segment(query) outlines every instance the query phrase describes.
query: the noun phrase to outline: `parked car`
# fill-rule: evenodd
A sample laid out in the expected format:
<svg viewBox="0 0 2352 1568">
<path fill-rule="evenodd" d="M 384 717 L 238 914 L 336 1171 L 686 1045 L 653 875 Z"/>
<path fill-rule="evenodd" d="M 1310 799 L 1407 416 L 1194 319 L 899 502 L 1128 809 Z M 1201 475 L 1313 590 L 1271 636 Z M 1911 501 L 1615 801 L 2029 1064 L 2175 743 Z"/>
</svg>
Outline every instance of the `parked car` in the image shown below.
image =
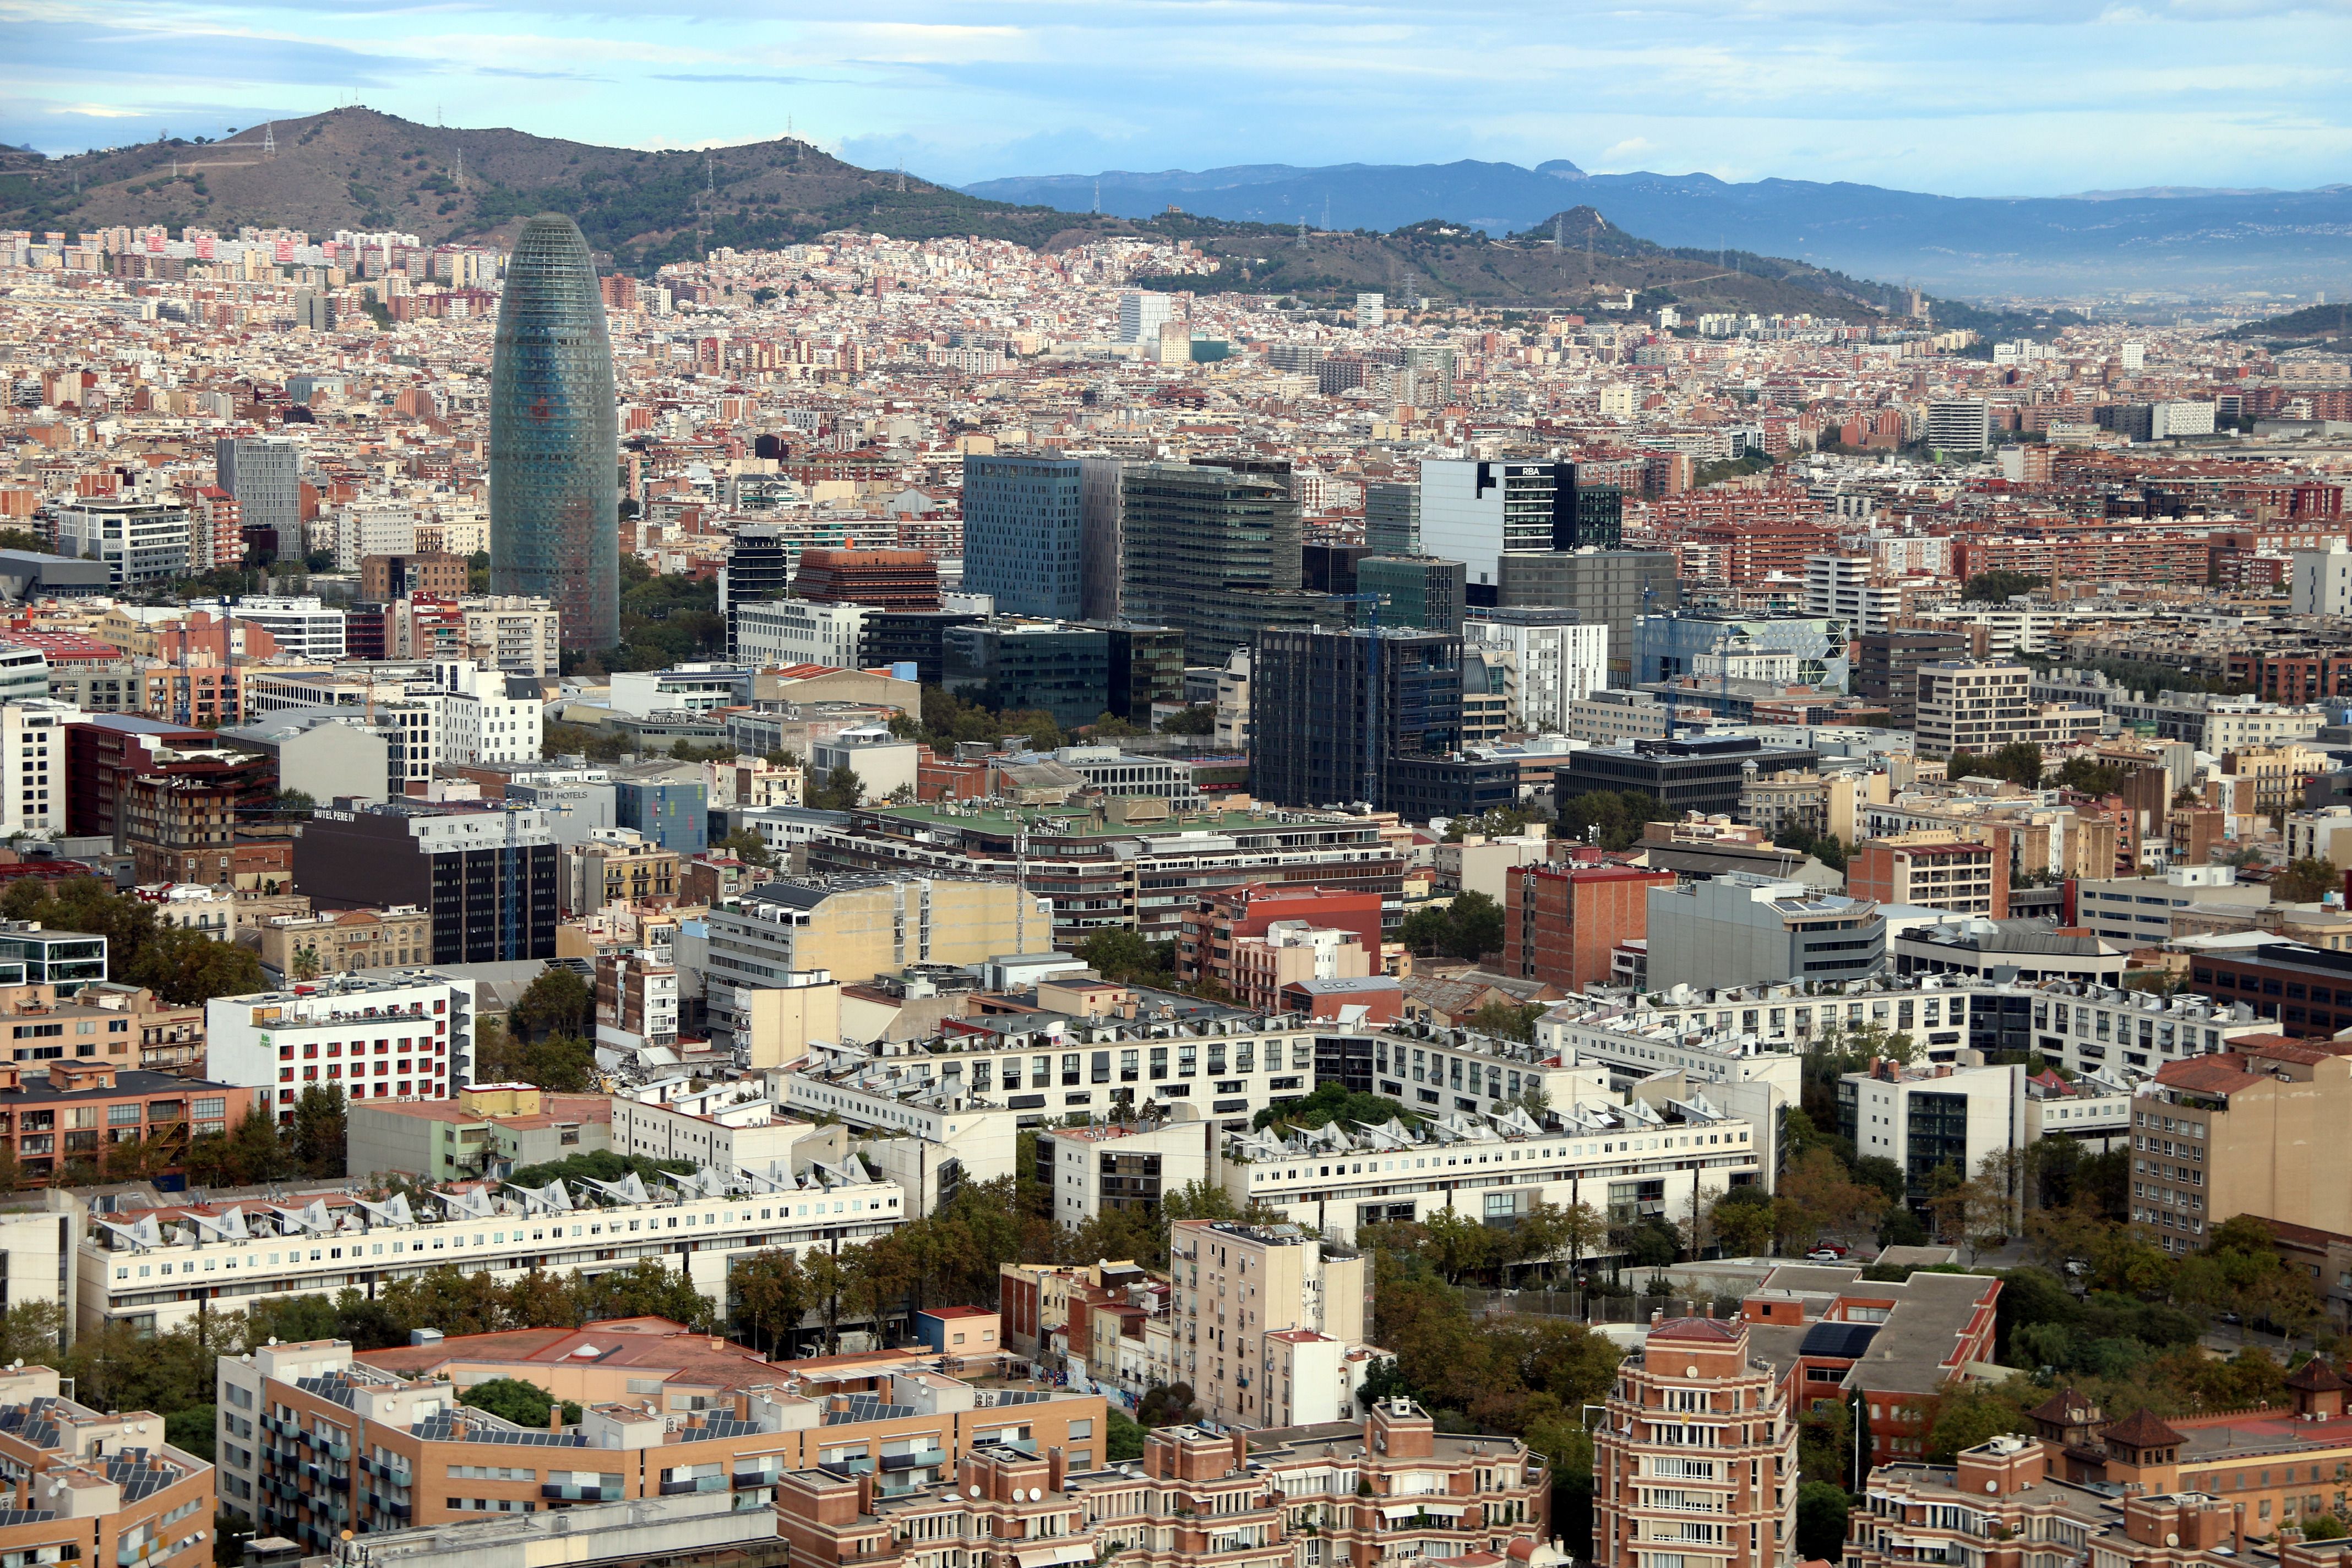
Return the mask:
<svg viewBox="0 0 2352 1568">
<path fill-rule="evenodd" d="M 1843 1247 L 1818 1246 L 1805 1255 L 1806 1260 L 1816 1262 L 1838 1262 L 1844 1258 L 1847 1250 Z"/>
</svg>

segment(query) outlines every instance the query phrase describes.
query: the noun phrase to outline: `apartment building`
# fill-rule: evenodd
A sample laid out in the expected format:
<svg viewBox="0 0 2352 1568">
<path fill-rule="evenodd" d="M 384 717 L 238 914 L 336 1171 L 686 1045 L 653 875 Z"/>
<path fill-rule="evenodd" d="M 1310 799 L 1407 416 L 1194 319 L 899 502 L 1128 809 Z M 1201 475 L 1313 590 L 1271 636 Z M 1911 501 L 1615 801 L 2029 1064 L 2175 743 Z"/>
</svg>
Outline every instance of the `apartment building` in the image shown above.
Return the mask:
<svg viewBox="0 0 2352 1568">
<path fill-rule="evenodd" d="M 631 1178 L 577 1204 L 556 1188 L 526 1196 L 498 1196 L 488 1187 L 441 1188 L 444 1217 L 419 1221 L 404 1201 L 362 1202 L 336 1188 L 293 1194 L 279 1205 L 218 1204 L 121 1212 L 98 1222 L 79 1254 L 79 1303 L 84 1330 L 110 1321 L 162 1332 L 191 1321 L 217 1300 L 335 1293 L 347 1286 L 362 1289 L 453 1262 L 508 1285 L 531 1272 L 625 1267 L 643 1257 L 671 1262 L 705 1295 L 722 1300 L 732 1258 L 762 1248 L 803 1248 L 884 1234 L 901 1221 L 900 1191 L 853 1157 L 840 1163 L 800 1160 L 792 1171 L 715 1172 L 666 1181 L 657 1197 Z"/>
<path fill-rule="evenodd" d="M 569 1505 L 706 1493 L 730 1494 L 735 1509 L 763 1510 L 787 1473 L 823 1465 L 858 1474 L 887 1495 L 921 1489 L 973 1449 L 1000 1444 L 1092 1453 L 1106 1419 L 1102 1397 L 1017 1387 L 982 1387 L 921 1368 L 904 1354 L 802 1370 L 652 1319 L 468 1338 L 357 1356 L 346 1342 L 310 1341 L 222 1358 L 216 1373 L 223 1503 L 267 1531 L 322 1550 L 346 1530 L 363 1534 L 455 1522 L 485 1513 L 530 1514 Z M 576 1426 L 529 1430 L 455 1401 L 457 1386 L 496 1376 L 521 1377 L 583 1407 Z"/>
<path fill-rule="evenodd" d="M 1916 665 L 1916 748 L 1921 758 L 1942 759 L 1956 752 L 1982 754 L 2013 742 L 2032 742 L 2049 748 L 2096 739 L 2105 718 L 2099 710 L 2068 703 L 2037 703 L 2032 693 L 2032 672 L 2025 665 L 1942 659 Z"/>
<path fill-rule="evenodd" d="M 0 1373 L 0 1557 L 17 1564 L 111 1563 L 126 1568 L 205 1568 L 213 1562 L 212 1517 L 216 1506 L 215 1467 L 166 1441 L 163 1416 L 152 1411 L 101 1412 L 61 1394 L 60 1375 L 52 1368 L 19 1364 Z"/>
<path fill-rule="evenodd" d="M 2242 1214 L 2336 1234 L 2352 1232 L 2352 1160 L 2339 1133 L 2352 1110 L 2352 1058 L 2276 1036 L 2240 1037 L 2224 1052 L 2164 1065 L 2143 1090 L 2133 1118 L 2132 1223 L 2144 1237 L 2173 1254 L 2200 1251 L 2208 1226 Z"/>
<path fill-rule="evenodd" d="M 1216 1143 L 1222 1135 L 1214 1123 L 1196 1121 L 1148 1124 L 1110 1123 L 1076 1128 L 1045 1129 L 1039 1132 L 1034 1175 L 1051 1194 L 1055 1223 L 1075 1227 L 1108 1210 L 1157 1212 L 1163 1197 L 1190 1184 L 1210 1180 L 1217 1166 Z"/>
<path fill-rule="evenodd" d="M 2010 866 L 2008 855 L 1998 846 L 1977 842 L 1951 830 L 1927 829 L 1866 839 L 1854 847 L 1848 866 L 1848 889 L 1853 897 L 1889 905 L 1906 905 L 2004 920 L 2009 915 Z"/>
<path fill-rule="evenodd" d="M 2075 1075 L 2104 1072 L 2131 1080 L 2152 1074 L 2169 1061 L 2231 1049 L 2239 1040 L 2275 1034 L 2277 1027 L 2244 1002 L 2216 1000 L 2191 993 L 2166 996 L 2089 982 L 2051 981 L 2037 984 L 1998 987 L 1979 996 L 1972 1019 L 1971 1045 L 1979 1049 L 2032 1049 Z"/>
<path fill-rule="evenodd" d="M 982 1542 L 1024 1568 L 1114 1560 L 1141 1568 L 1328 1568 L 1402 1560 L 1494 1560 L 1550 1564 L 1549 1470 L 1543 1458 L 1512 1437 L 1442 1435 L 1417 1405 L 1397 1398 L 1340 1420 L 1274 1431 L 1213 1433 L 1196 1426 L 1164 1426 L 1149 1433 L 1141 1464 L 1086 1469 L 1077 1454 L 1006 1445 L 972 1449 L 939 1482 L 893 1496 L 875 1478 L 831 1469 L 785 1475 L 774 1492 L 779 1528 L 795 1562 L 821 1568 L 959 1568 Z"/>
<path fill-rule="evenodd" d="M 1643 984 L 1658 993 L 1690 984 L 1775 984 L 1792 981 L 1815 984 L 1860 979 L 1885 966 L 1887 920 L 1874 899 L 1819 892 L 1804 883 L 1730 870 L 1699 880 L 1677 885 L 1671 875 L 1647 890 Z"/>
<path fill-rule="evenodd" d="M 1003 955 L 1043 951 L 1051 945 L 1052 918 L 1045 900 L 1015 885 L 968 877 L 882 874 L 815 876 L 766 882 L 709 912 L 711 979 L 734 984 L 775 985 L 787 974 L 824 970 L 844 984 L 856 984 L 918 963 L 971 964 Z"/>
<path fill-rule="evenodd" d="M 2111 941 L 2133 946 L 2151 946 L 2168 942 L 2175 935 L 2174 916 L 2195 908 L 2208 916 L 2226 910 L 2251 913 L 2270 904 L 2270 890 L 2266 886 L 2238 882 L 2235 867 L 2221 865 L 2181 865 L 2169 868 L 2161 877 L 2079 879 L 2074 885 L 2074 924 Z"/>
<path fill-rule="evenodd" d="M 1643 1349 L 1622 1363 L 1595 1436 L 1593 1562 L 1601 1568 L 1688 1568 L 1694 1555 L 1707 1568 L 1787 1568 L 1795 1559 L 1797 1429 L 1784 1392 L 1768 1363 L 1751 1359 L 1746 1322 L 1683 1318 L 1653 1325 Z"/>
<path fill-rule="evenodd" d="M 1370 1362 L 1347 1353 L 1361 1345 L 1370 1321 L 1370 1275 L 1366 1257 L 1290 1225 L 1263 1226 L 1226 1221 L 1179 1220 L 1171 1226 L 1171 1268 L 1175 1285 L 1174 1331 L 1183 1372 L 1207 1419 L 1228 1426 L 1281 1427 L 1350 1419 L 1358 1408 L 1355 1396 Z"/>
<path fill-rule="evenodd" d="M 1941 1063 L 1908 1069 L 1883 1060 L 1866 1071 L 1842 1075 L 1837 1089 L 1841 1132 L 1853 1142 L 1859 1156 L 1893 1159 L 1906 1173 L 1908 1202 L 1924 1209 L 1938 1171 L 1951 1171 L 1965 1178 L 1977 1173 L 1989 1155 L 2027 1144 L 2024 1068 L 2021 1065 L 1968 1067 Z"/>
<path fill-rule="evenodd" d="M 1603 1069 L 1585 1068 L 1575 1100 L 1551 1106 L 1564 1130 L 1554 1133 L 1521 1108 L 1484 1118 L 1457 1110 L 1411 1129 L 1398 1124 L 1346 1131 L 1334 1124 L 1309 1133 L 1235 1132 L 1225 1134 L 1226 1157 L 1216 1174 L 1237 1206 L 1264 1205 L 1307 1230 L 1350 1243 L 1360 1227 L 1395 1221 L 1422 1222 L 1441 1210 L 1492 1226 L 1510 1226 L 1540 1201 L 1560 1208 L 1587 1204 L 1621 1226 L 1652 1216 L 1670 1222 L 1707 1207 L 1729 1187 L 1768 1182 L 1761 1157 L 1768 1142 L 1748 1121 L 1717 1111 L 1706 1090 L 1648 1100 L 1610 1092 Z"/>
<path fill-rule="evenodd" d="M 150 1144 L 156 1157 L 155 1175 L 173 1175 L 190 1136 L 230 1131 L 245 1119 L 249 1100 L 227 1084 L 124 1067 L 109 1060 L 62 1059 L 0 1064 L 0 1151 L 13 1154 L 26 1183 L 46 1184 L 92 1180 L 108 1148 L 132 1143 Z M 98 1019 L 82 1019 L 79 1025 L 34 1014 L 11 1020 L 5 1026 L 17 1042 L 74 1026 L 97 1026 Z M 89 1166 L 89 1174 L 71 1173 L 76 1163 Z"/>
<path fill-rule="evenodd" d="M 568 917 L 592 916 L 610 905 L 625 908 L 677 901 L 680 853 L 657 845 L 635 829 L 620 827 L 591 828 L 583 841 L 562 845 L 559 863 L 562 912 Z"/>
</svg>

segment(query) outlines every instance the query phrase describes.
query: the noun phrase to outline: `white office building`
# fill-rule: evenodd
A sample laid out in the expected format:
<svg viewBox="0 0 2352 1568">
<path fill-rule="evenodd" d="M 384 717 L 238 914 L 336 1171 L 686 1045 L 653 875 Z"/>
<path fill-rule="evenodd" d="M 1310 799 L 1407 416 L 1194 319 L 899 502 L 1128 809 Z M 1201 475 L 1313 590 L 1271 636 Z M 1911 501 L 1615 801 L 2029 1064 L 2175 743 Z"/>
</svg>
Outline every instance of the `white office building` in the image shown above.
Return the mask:
<svg viewBox="0 0 2352 1568">
<path fill-rule="evenodd" d="M 1518 675 L 1512 720 L 1516 728 L 1534 733 L 1567 734 L 1575 704 L 1608 686 L 1608 628 L 1605 623 L 1583 621 L 1572 608 L 1482 608 L 1465 618 L 1462 631 L 1465 648 L 1486 647 L 1512 653 Z"/>
<path fill-rule="evenodd" d="M 483 669 L 468 660 L 436 662 L 429 669 L 435 683 L 433 704 L 437 719 L 434 739 L 440 762 L 457 764 L 537 761 L 541 754 L 544 710 L 535 688 L 526 684 L 521 694 L 511 694 L 506 673 Z"/>
<path fill-rule="evenodd" d="M 1803 611 L 1807 616 L 1843 618 L 1859 635 L 1884 632 L 1902 611 L 1901 592 L 1895 585 L 1873 582 L 1876 562 L 1874 555 L 1831 552 L 1809 556 L 1806 561 L 1806 594 Z"/>
<path fill-rule="evenodd" d="M 1358 293 L 1355 298 L 1354 312 L 1357 326 L 1360 330 L 1370 331 L 1378 329 L 1385 323 L 1385 299 L 1382 293 Z"/>
<path fill-rule="evenodd" d="M 68 785 L 66 747 L 67 726 L 87 716 L 72 703 L 34 698 L 9 701 L 0 706 L 0 836 L 63 834 L 66 826 Z"/>
<path fill-rule="evenodd" d="M 416 548 L 416 518 L 414 509 L 404 503 L 377 500 L 347 502 L 337 510 L 333 523 L 337 570 L 346 573 L 358 573 L 365 557 L 414 554 Z"/>
<path fill-rule="evenodd" d="M 1170 295 L 1150 291 L 1132 290 L 1120 293 L 1118 300 L 1118 341 L 1123 343 L 1159 343 L 1161 327 L 1174 319 L 1174 301 Z"/>
<path fill-rule="evenodd" d="M 2290 609 L 2294 615 L 2352 616 L 2352 546 L 2337 538 L 2324 551 L 2297 551 L 2293 553 Z"/>
<path fill-rule="evenodd" d="M 53 512 L 58 553 L 102 562 L 109 569 L 110 584 L 118 588 L 144 583 L 166 581 L 187 574 L 192 557 L 194 523 L 188 510 L 177 504 L 131 500 L 89 499 L 58 505 Z"/>
<path fill-rule="evenodd" d="M 206 1077 L 245 1089 L 254 1096 L 255 1113 L 289 1121 L 302 1089 L 340 1087 L 348 1099 L 445 1100 L 470 1079 L 475 982 L 420 968 L 383 978 L 333 975 L 292 991 L 216 998 L 206 1004 Z"/>
<path fill-rule="evenodd" d="M 1421 466 L 1421 536 L 1423 553 L 1464 563 L 1468 584 L 1496 584 L 1499 580 L 1499 554 L 1507 552 L 1551 552 L 1559 531 L 1555 512 L 1559 486 L 1570 482 L 1570 466 L 1544 460 L 1509 461 L 1423 459 Z"/>
<path fill-rule="evenodd" d="M 868 606 L 785 598 L 743 604 L 736 609 L 736 658 L 743 663 L 761 667 L 813 664 L 836 668 L 858 668 L 863 622 L 874 611 Z"/>
<path fill-rule="evenodd" d="M 328 606 L 316 595 L 246 595 L 239 598 L 224 612 L 233 618 L 255 625 L 268 632 L 282 654 L 331 663 L 344 658 L 347 648 L 346 612 Z"/>
</svg>

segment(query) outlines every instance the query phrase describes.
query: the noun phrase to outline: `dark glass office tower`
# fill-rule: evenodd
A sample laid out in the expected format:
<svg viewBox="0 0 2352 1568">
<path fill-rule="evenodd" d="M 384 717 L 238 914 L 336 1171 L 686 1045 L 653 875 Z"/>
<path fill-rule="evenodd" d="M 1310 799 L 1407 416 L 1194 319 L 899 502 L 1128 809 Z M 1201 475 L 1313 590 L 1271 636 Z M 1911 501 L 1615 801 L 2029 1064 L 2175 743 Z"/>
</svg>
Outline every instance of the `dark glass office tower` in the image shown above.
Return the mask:
<svg viewBox="0 0 2352 1568">
<path fill-rule="evenodd" d="M 490 538 L 494 592 L 544 596 L 560 612 L 562 646 L 567 650 L 605 649 L 618 644 L 618 500 L 615 406 L 611 351 L 599 286 L 587 244 L 572 219 L 550 214 L 527 222 L 509 260 L 496 335 L 490 425 Z"/>
</svg>

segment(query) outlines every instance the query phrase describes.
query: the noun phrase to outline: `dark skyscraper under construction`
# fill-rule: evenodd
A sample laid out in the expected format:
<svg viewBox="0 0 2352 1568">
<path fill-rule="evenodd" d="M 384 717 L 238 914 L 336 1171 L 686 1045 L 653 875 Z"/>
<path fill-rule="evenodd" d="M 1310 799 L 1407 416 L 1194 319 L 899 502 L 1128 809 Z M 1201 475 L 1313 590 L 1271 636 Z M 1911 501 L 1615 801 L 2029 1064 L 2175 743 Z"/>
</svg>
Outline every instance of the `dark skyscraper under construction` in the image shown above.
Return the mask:
<svg viewBox="0 0 2352 1568">
<path fill-rule="evenodd" d="M 560 613 L 562 645 L 567 650 L 605 649 L 619 643 L 616 420 L 612 357 L 599 285 L 587 243 L 572 218 L 547 214 L 526 223 L 509 263 L 496 334 L 490 425 L 490 538 L 494 592 L 545 597 Z"/>
</svg>

